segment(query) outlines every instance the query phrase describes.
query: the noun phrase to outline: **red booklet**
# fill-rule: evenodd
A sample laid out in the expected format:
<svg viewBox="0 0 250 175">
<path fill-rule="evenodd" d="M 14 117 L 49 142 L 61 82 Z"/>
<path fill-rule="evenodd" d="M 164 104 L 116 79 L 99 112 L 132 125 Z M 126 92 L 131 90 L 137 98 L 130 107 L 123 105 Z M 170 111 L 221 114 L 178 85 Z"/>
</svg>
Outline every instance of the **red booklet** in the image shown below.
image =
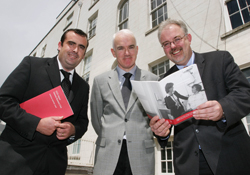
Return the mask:
<svg viewBox="0 0 250 175">
<path fill-rule="evenodd" d="M 74 114 L 68 101 L 61 87 L 62 86 L 57 86 L 57 87 L 50 90 L 39 95 L 24 102 L 20 104 L 20 107 L 24 109 L 26 112 L 41 118 L 45 118 L 51 116 L 63 116 L 63 119 L 68 117 Z"/>
</svg>

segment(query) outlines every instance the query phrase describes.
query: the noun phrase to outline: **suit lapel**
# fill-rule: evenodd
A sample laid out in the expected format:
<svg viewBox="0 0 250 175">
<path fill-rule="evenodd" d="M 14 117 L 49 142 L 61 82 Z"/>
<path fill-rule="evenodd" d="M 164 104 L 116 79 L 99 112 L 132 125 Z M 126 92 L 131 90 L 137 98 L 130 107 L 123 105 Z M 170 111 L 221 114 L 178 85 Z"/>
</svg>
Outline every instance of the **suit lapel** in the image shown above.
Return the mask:
<svg viewBox="0 0 250 175">
<path fill-rule="evenodd" d="M 123 103 L 123 98 L 121 92 L 121 90 L 119 84 L 118 74 L 116 69 L 114 69 L 108 76 L 108 84 L 110 88 L 110 89 L 112 92 L 115 99 L 124 111 L 126 111 L 125 108 L 124 101 Z"/>
<path fill-rule="evenodd" d="M 54 87 L 58 87 L 56 86 L 60 85 L 60 78 L 59 69 L 58 67 L 57 58 L 55 57 L 51 59 L 48 59 L 46 70 L 50 79 L 51 83 L 53 86 Z"/>
<path fill-rule="evenodd" d="M 195 58 L 194 63 L 197 64 L 198 69 L 201 77 L 202 77 L 204 69 L 205 61 L 204 63 L 204 58 L 202 57 L 203 56 L 197 53 L 195 53 Z"/>
<path fill-rule="evenodd" d="M 138 98 L 136 94 L 132 88 L 132 92 L 130 96 L 129 102 L 127 107 L 127 111 L 132 107 Z M 140 81 L 145 81 L 145 75 L 142 75 L 141 69 L 140 69 L 137 67 L 135 75 L 135 79 L 133 80 Z"/>
</svg>

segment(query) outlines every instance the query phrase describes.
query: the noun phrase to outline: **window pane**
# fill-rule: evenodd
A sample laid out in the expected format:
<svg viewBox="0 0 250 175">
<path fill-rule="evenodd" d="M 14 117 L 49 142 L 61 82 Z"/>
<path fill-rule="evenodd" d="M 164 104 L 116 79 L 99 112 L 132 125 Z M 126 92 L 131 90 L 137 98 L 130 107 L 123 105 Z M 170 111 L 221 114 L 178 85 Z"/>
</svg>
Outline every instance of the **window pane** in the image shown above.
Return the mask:
<svg viewBox="0 0 250 175">
<path fill-rule="evenodd" d="M 162 0 L 157 0 L 157 6 L 158 6 L 162 4 Z"/>
<path fill-rule="evenodd" d="M 159 25 L 163 20 L 164 22 L 163 16 L 161 16 L 160 18 L 159 16 L 158 23 Z"/>
<path fill-rule="evenodd" d="M 157 20 L 156 20 L 152 22 L 152 27 L 158 26 L 157 25 Z"/>
<path fill-rule="evenodd" d="M 167 145 L 168 148 L 171 147 L 171 142 L 168 142 Z"/>
<path fill-rule="evenodd" d="M 238 5 L 236 1 L 237 0 L 233 0 L 227 3 L 227 5 L 228 11 L 230 16 L 232 13 L 238 12 L 236 11 L 239 11 Z"/>
<path fill-rule="evenodd" d="M 163 7 L 161 7 L 158 11 L 158 16 L 162 16 L 163 14 Z"/>
<path fill-rule="evenodd" d="M 172 166 L 172 162 L 167 162 L 168 164 L 168 173 L 172 173 L 173 171 Z"/>
<path fill-rule="evenodd" d="M 240 7 L 241 9 L 245 7 L 246 7 L 246 0 L 239 0 Z"/>
<path fill-rule="evenodd" d="M 167 5 L 165 5 L 163 6 L 164 10 L 164 13 L 167 13 Z"/>
<path fill-rule="evenodd" d="M 155 0 L 151 0 L 151 10 L 155 9 L 156 7 L 156 1 Z"/>
<path fill-rule="evenodd" d="M 124 25 L 123 29 L 127 29 L 128 27 L 128 22 L 127 20 L 124 24 Z"/>
<path fill-rule="evenodd" d="M 152 73 L 153 73 L 157 75 L 157 66 L 153 66 L 155 67 L 152 67 Z"/>
<path fill-rule="evenodd" d="M 161 152 L 161 160 L 166 160 L 165 149 L 162 149 Z"/>
<path fill-rule="evenodd" d="M 152 13 L 152 21 L 156 21 L 155 20 L 157 17 L 157 11 L 156 11 Z"/>
<path fill-rule="evenodd" d="M 250 21 L 250 13 L 249 9 L 246 9 L 242 11 L 242 12 L 244 23 L 246 23 Z"/>
<path fill-rule="evenodd" d="M 233 29 L 243 24 L 240 16 L 240 13 L 236 13 L 235 15 L 230 16 L 231 24 Z"/>
<path fill-rule="evenodd" d="M 167 160 L 172 160 L 172 156 L 171 151 L 172 153 L 171 149 L 167 149 Z"/>
<path fill-rule="evenodd" d="M 159 64 L 159 74 L 161 74 L 165 73 L 164 68 L 164 63 L 160 63 L 162 64 Z"/>
<path fill-rule="evenodd" d="M 122 20 L 122 10 L 120 10 L 119 21 L 120 23 Z"/>
<path fill-rule="evenodd" d="M 124 15 L 123 20 L 127 18 L 128 14 L 128 9 L 127 2 L 124 6 Z"/>
<path fill-rule="evenodd" d="M 165 162 L 161 162 L 162 168 L 162 173 L 166 173 L 166 163 Z"/>
</svg>

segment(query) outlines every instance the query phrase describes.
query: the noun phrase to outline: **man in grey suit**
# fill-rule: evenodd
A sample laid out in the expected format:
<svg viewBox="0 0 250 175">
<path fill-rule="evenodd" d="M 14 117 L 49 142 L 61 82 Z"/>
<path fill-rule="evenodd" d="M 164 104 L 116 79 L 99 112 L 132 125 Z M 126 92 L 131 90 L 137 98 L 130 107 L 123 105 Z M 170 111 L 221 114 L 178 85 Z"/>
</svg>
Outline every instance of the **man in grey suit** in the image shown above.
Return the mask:
<svg viewBox="0 0 250 175">
<path fill-rule="evenodd" d="M 121 90 L 125 80 L 124 73 L 131 73 L 131 80 L 154 81 L 159 80 L 157 76 L 147 71 L 139 69 L 135 64 L 139 47 L 136 44 L 136 40 L 132 32 L 126 29 L 125 29 L 115 33 L 113 40 L 113 47 L 111 51 L 113 55 L 116 59 L 118 64 L 115 69 L 107 72 L 95 77 L 92 89 L 91 100 L 91 120 L 94 128 L 98 136 L 96 143 L 96 150 L 94 170 L 95 175 L 145 175 L 154 175 L 155 160 L 154 155 L 154 146 L 155 146 L 152 132 L 149 126 L 149 120 L 143 108 L 136 95 L 132 90 L 131 95 L 127 95 L 129 99 L 128 103 L 124 102 Z"/>
<path fill-rule="evenodd" d="M 193 112 L 193 118 L 174 127 L 174 166 L 176 175 L 185 175 L 189 174 L 196 175 L 245 175 L 250 173 L 250 139 L 241 120 L 244 117 L 250 112 L 250 85 L 242 73 L 229 52 L 225 51 L 217 51 L 199 54 L 192 51 L 190 46 L 192 38 L 187 29 L 186 25 L 181 21 L 168 19 L 160 25 L 158 36 L 167 57 L 176 64 L 166 74 L 166 76 L 186 66 L 197 64 L 198 69 L 204 86 L 208 101 L 198 106 L 196 111 Z M 158 117 L 154 117 L 150 123 L 153 132 L 159 136 L 166 137 L 169 131 L 165 131 L 169 128 L 169 124 L 163 120 L 158 120 Z M 160 138 L 158 140 L 162 147 L 166 146 L 167 141 Z"/>
</svg>

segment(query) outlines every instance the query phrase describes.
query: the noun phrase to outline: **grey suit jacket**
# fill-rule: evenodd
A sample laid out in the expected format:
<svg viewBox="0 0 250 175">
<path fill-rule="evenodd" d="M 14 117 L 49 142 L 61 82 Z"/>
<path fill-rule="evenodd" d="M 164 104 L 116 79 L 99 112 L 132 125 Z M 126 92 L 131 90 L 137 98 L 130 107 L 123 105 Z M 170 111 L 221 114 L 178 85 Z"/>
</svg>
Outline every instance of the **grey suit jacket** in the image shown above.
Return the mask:
<svg viewBox="0 0 250 175">
<path fill-rule="evenodd" d="M 190 174 L 195 175 L 199 175 L 199 146 L 200 146 L 212 170 L 215 175 L 226 175 L 230 174 L 235 175 L 245 175 L 250 173 L 250 139 L 241 120 L 245 116 L 250 112 L 250 85 L 234 61 L 233 57 L 227 51 L 216 51 L 202 54 L 195 53 L 195 64 L 197 64 L 208 100 L 217 100 L 221 105 L 226 117 L 226 123 L 224 123 L 220 120 L 216 122 L 209 120 L 197 120 L 193 119 L 182 123 L 174 127 L 174 166 L 176 175 L 185 175 Z M 174 66 L 165 74 L 168 75 L 178 70 L 177 66 Z"/>
<path fill-rule="evenodd" d="M 96 150 L 94 172 L 95 175 L 109 175 L 113 174 L 117 164 L 125 131 L 126 133 L 128 154 L 133 174 L 138 175 L 153 175 L 155 162 L 154 155 L 154 146 L 155 146 L 151 130 L 148 124 L 149 120 L 145 112 L 134 91 L 132 91 L 128 105 L 127 110 L 125 108 L 119 84 L 117 69 L 115 69 L 95 77 L 92 89 L 91 100 L 91 118 L 92 124 L 98 136 L 96 143 Z M 137 68 L 135 78 L 135 80 L 140 80 L 144 81 L 153 80 L 158 80 L 157 76 L 147 71 Z"/>
</svg>

